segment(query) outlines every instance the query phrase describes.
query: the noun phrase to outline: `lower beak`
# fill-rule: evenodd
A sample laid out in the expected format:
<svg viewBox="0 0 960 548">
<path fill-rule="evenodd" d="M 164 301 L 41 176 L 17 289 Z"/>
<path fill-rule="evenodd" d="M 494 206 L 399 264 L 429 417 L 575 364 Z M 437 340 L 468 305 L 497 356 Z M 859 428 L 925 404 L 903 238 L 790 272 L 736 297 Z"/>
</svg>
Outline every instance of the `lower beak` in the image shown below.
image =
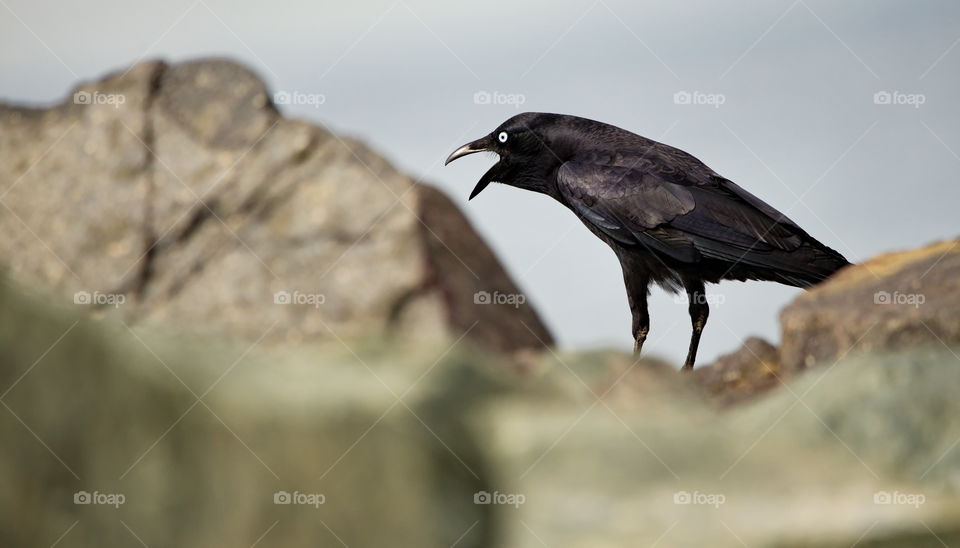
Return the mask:
<svg viewBox="0 0 960 548">
<path fill-rule="evenodd" d="M 485 137 L 466 144 L 460 147 L 448 156 L 444 164 L 447 165 L 453 161 L 464 156 L 480 152 L 485 152 L 490 150 L 487 137 Z"/>
</svg>

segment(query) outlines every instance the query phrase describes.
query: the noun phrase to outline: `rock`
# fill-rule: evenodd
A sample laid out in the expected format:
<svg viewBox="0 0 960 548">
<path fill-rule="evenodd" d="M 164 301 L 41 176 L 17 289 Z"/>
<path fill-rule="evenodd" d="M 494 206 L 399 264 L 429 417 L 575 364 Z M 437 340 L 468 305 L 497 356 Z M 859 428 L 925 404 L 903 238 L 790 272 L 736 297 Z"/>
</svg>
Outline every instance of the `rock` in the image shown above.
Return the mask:
<svg viewBox="0 0 960 548">
<path fill-rule="evenodd" d="M 717 414 L 676 372 L 614 353 L 549 354 L 522 367 L 471 347 L 469 342 L 406 345 L 397 340 L 323 341 L 288 348 L 197 336 L 172 338 L 149 327 L 126 328 L 113 313 L 96 322 L 70 308 L 23 297 L 21 288 L 0 282 L 0 435 L 5 441 L 0 457 L 5 488 L 0 493 L 0 541 L 5 546 L 64 545 L 111 546 L 139 541 L 150 546 L 279 545 L 529 547 L 662 546 L 921 546 L 960 543 L 960 449 L 960 402 L 954 394 L 960 375 L 953 349 L 935 347 L 844 358 L 838 365 L 810 371 L 769 396 Z"/>
<path fill-rule="evenodd" d="M 672 410 L 652 416 L 648 408 L 636 413 L 588 405 L 589 400 L 572 409 L 514 402 L 516 406 L 501 409 L 499 448 L 510 456 L 504 478 L 522 478 L 518 488 L 528 500 L 519 510 L 506 509 L 516 520 L 512 546 L 812 546 L 933 546 L 958 541 L 960 451 L 951 446 L 960 438 L 960 401 L 952 395 L 960 376 L 953 350 L 938 347 L 891 354 L 848 357 L 832 369 L 815 370 L 788 383 L 788 387 L 720 414 L 704 411 L 702 402 L 671 396 Z"/>
<path fill-rule="evenodd" d="M 765 340 L 750 336 L 738 350 L 720 357 L 712 364 L 700 367 L 693 371 L 694 380 L 706 389 L 708 394 L 718 398 L 722 404 L 735 403 L 773 388 L 785 380 L 786 374 L 780 364 L 778 349 Z"/>
<path fill-rule="evenodd" d="M 880 255 L 861 264 L 845 268 L 828 280 L 802 295 L 782 311 L 780 318 L 782 326 L 781 362 L 786 370 L 795 371 L 820 363 L 829 364 L 850 352 L 878 351 L 925 344 L 952 345 L 960 343 L 960 245 L 960 240 L 952 240 L 909 251 Z"/>
<path fill-rule="evenodd" d="M 424 284 L 412 298 L 436 296 L 445 303 L 448 323 L 454 332 L 470 332 L 476 339 L 496 348 L 518 350 L 523 347 L 538 348 L 552 343 L 552 337 L 525 298 L 511 280 L 492 252 L 453 203 L 440 191 L 424 186 L 419 189 L 418 211 L 423 222 L 419 226 L 428 257 L 427 274 Z M 508 299 L 503 305 L 493 301 L 501 294 Z M 515 298 L 516 305 L 510 304 L 509 298 Z M 517 344 L 517 340 L 524 341 L 524 346 Z"/>
<path fill-rule="evenodd" d="M 449 456 L 412 410 L 428 383 L 418 382 L 444 348 L 430 348 L 430 358 L 394 349 L 390 355 L 372 356 L 368 345 L 353 345 L 357 355 L 335 342 L 320 348 L 303 345 L 296 357 L 247 342 L 239 346 L 208 340 L 196 345 L 129 330 L 111 319 L 99 322 L 22 299 L 4 283 L 0 291 L 0 386 L 2 390 L 0 468 L 5 487 L 0 494 L 0 543 L 4 546 L 53 545 L 62 534 L 65 546 L 114 546 L 139 541 L 150 546 L 249 546 L 262 539 L 264 545 L 296 547 L 347 543 L 351 546 L 450 546 L 483 515 L 483 508 L 467 504 L 450 511 L 444 501 L 477 490 L 469 473 L 463 480 L 437 464 Z M 486 527 L 482 524 L 460 545 L 479 546 Z M 481 469 L 470 454 L 460 449 L 465 468 Z M 447 443 L 460 447 L 457 430 L 445 429 Z"/>
<path fill-rule="evenodd" d="M 274 342 L 369 336 L 379 333 L 431 341 L 463 336 L 499 350 L 541 349 L 553 340 L 529 302 L 483 305 L 483 294 L 517 296 L 521 292 L 457 208 L 436 189 L 413 182 L 364 145 L 278 113 L 262 80 L 245 68 L 221 59 L 172 64 L 147 62 L 78 88 L 65 103 L 48 109 L 0 106 L 0 180 L 8 181 L 0 191 L 0 248 L 12 276 L 33 286 L 54 288 L 65 298 L 87 308 L 117 306 L 128 324 L 212 331 Z"/>
<path fill-rule="evenodd" d="M 860 476 L 882 479 L 903 485 L 914 484 L 928 494 L 957 493 L 960 488 L 960 422 L 945 416 L 956 412 L 954 407 L 960 405 L 955 388 L 960 381 L 956 346 L 948 347 L 935 343 L 898 350 L 850 355 L 831 365 L 809 370 L 770 397 L 762 399 L 743 413 L 745 428 L 753 429 L 779 422 L 769 435 L 771 444 L 792 443 L 837 447 Z"/>
</svg>

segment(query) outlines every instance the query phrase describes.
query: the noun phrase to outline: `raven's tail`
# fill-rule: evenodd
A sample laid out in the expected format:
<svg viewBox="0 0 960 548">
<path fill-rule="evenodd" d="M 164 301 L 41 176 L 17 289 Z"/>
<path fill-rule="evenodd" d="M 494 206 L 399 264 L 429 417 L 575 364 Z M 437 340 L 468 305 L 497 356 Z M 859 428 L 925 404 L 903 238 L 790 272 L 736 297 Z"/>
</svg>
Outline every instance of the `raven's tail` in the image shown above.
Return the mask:
<svg viewBox="0 0 960 548">
<path fill-rule="evenodd" d="M 799 248 L 789 253 L 788 256 L 778 261 L 772 273 L 775 281 L 797 287 L 808 288 L 825 280 L 842 268 L 850 264 L 843 255 L 835 250 L 824 245 L 811 237 Z"/>
</svg>

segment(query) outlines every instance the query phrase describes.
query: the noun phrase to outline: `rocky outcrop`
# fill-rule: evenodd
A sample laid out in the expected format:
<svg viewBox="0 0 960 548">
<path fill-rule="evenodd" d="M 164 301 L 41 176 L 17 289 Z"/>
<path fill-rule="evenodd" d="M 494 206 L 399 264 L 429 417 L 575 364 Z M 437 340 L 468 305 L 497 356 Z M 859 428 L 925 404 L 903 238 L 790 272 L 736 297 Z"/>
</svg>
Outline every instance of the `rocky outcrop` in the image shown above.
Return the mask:
<svg viewBox="0 0 960 548">
<path fill-rule="evenodd" d="M 152 61 L 77 88 L 63 104 L 47 109 L 0 106 L 0 252 L 12 276 L 31 285 L 52 287 L 64 298 L 85 307 L 117 308 L 127 323 L 213 331 L 276 342 L 364 336 L 386 333 L 422 341 L 462 336 L 503 351 L 540 347 L 553 341 L 526 299 L 485 298 L 520 295 L 520 291 L 456 207 L 435 189 L 415 183 L 362 144 L 307 123 L 284 118 L 274 106 L 263 82 L 245 68 L 226 61 L 209 60 L 172 65 Z"/>
<path fill-rule="evenodd" d="M 942 345 L 960 345 L 960 239 L 930 245 L 919 249 L 881 255 L 856 266 L 846 268 L 827 281 L 799 297 L 782 311 L 780 318 L 782 327 L 781 361 L 786 369 L 799 370 L 819 363 L 827 365 L 850 352 L 881 351 L 925 344 Z"/>
<path fill-rule="evenodd" d="M 950 347 L 960 343 L 960 240 L 950 240 L 907 251 L 888 253 L 842 270 L 833 277 L 799 296 L 781 312 L 782 343 L 779 349 L 760 339 L 750 338 L 736 351 L 694 371 L 694 380 L 705 389 L 707 394 L 723 404 L 734 403 L 764 392 L 814 366 L 828 367 L 848 354 L 889 351 L 932 345 Z"/>
</svg>

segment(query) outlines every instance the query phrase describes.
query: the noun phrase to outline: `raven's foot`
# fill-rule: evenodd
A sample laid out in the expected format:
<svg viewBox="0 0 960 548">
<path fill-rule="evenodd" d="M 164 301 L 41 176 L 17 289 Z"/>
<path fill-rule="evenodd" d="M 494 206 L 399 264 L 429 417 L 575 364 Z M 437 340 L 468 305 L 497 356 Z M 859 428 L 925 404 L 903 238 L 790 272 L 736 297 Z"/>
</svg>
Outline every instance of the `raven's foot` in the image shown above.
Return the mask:
<svg viewBox="0 0 960 548">
<path fill-rule="evenodd" d="M 646 330 L 642 331 L 644 332 L 638 333 L 635 337 L 634 352 L 634 356 L 639 357 L 641 353 L 642 348 L 646 339 Z"/>
</svg>

